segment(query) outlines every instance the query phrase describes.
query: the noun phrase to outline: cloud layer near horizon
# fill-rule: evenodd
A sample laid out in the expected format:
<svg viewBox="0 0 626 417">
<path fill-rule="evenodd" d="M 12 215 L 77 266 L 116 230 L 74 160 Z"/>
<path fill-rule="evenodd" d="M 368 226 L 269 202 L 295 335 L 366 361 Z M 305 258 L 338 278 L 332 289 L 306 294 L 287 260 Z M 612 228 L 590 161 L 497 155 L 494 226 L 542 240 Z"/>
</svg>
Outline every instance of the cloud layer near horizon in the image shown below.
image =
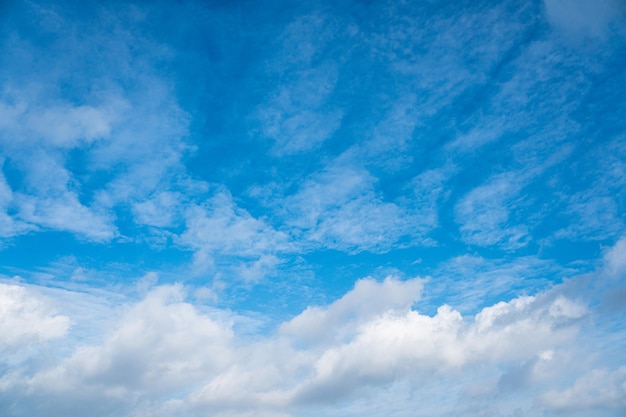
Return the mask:
<svg viewBox="0 0 626 417">
<path fill-rule="evenodd" d="M 620 268 L 625 238 L 605 253 L 603 265 L 590 276 L 580 276 L 537 295 L 522 296 L 485 307 L 473 316 L 464 316 L 446 304 L 439 307 L 433 316 L 419 313 L 421 293 L 429 290 L 425 279 L 399 280 L 391 276 L 379 282 L 370 278 L 358 280 L 353 289 L 326 306 L 312 306 L 265 334 L 258 333 L 258 325 L 244 324 L 250 319 L 230 311 L 192 305 L 185 285 L 156 285 L 140 300 L 87 304 L 106 315 L 110 309 L 119 310 L 107 323 L 96 344 L 83 344 L 80 333 L 68 331 L 68 324 L 85 320 L 60 303 L 61 299 L 79 301 L 86 295 L 66 290 L 47 290 L 18 283 L 0 285 L 0 300 L 12 300 L 3 311 L 3 365 L 13 367 L 0 378 L 1 405 L 15 416 L 45 412 L 48 416 L 77 415 L 88 408 L 94 416 L 117 415 L 245 415 L 250 412 L 265 415 L 299 415 L 319 408 L 322 414 L 334 415 L 331 405 L 350 402 L 369 390 L 384 387 L 392 397 L 406 383 L 415 391 L 436 387 L 451 378 L 456 380 L 446 393 L 450 406 L 431 415 L 449 415 L 453 410 L 464 413 L 463 402 L 502 396 L 515 403 L 521 413 L 532 415 L 539 403 L 544 413 L 573 410 L 584 415 L 602 410 L 623 410 L 623 366 L 608 370 L 601 356 L 591 361 L 588 355 L 603 344 L 600 338 L 586 345 L 580 340 L 604 336 L 611 329 L 593 323 L 610 322 L 620 316 L 615 311 L 589 310 L 609 284 L 625 287 L 626 277 Z M 571 387 L 546 389 L 562 382 L 563 373 L 573 375 Z M 571 288 L 587 287 L 587 296 L 574 295 Z M 517 397 L 526 391 L 532 396 Z"/>
</svg>

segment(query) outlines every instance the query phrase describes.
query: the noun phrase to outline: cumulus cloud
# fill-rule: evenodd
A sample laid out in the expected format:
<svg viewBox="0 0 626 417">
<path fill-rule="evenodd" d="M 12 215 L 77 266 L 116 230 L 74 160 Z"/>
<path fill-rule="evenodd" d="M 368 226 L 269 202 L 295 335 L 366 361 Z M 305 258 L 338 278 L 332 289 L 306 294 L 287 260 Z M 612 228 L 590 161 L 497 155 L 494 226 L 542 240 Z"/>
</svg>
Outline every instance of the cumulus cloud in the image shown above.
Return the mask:
<svg viewBox="0 0 626 417">
<path fill-rule="evenodd" d="M 551 391 L 544 394 L 541 398 L 542 402 L 550 408 L 569 412 L 590 411 L 594 413 L 602 413 L 607 412 L 613 415 L 610 411 L 616 411 L 620 415 L 626 411 L 626 365 L 612 371 L 606 369 L 595 369 L 579 378 L 571 387 L 561 391 Z"/>
<path fill-rule="evenodd" d="M 53 368 L 45 370 L 23 381 L 35 397 L 46 399 L 56 396 L 65 408 L 80 396 L 77 406 L 84 406 L 83 402 L 95 398 L 105 398 L 120 406 L 141 398 L 156 398 L 185 389 L 203 378 L 210 378 L 228 367 L 232 359 L 231 342 L 233 334 L 229 324 L 202 314 L 192 306 L 184 301 L 184 293 L 181 286 L 161 286 L 150 292 L 145 299 L 130 308 L 121 319 L 118 327 L 106 337 L 100 346 L 78 346 L 72 355 Z M 58 410 L 58 405 L 43 399 L 40 407 L 48 407 L 53 416 Z"/>
<path fill-rule="evenodd" d="M 1 376 L 0 403 L 10 395 L 24 411 L 45 410 L 52 416 L 75 412 L 93 401 L 100 404 L 93 415 L 108 415 L 115 412 L 133 415 L 143 408 L 156 416 L 174 413 L 192 415 L 261 412 L 283 414 L 313 404 L 327 404 L 348 399 L 365 389 L 386 386 L 401 381 L 424 385 L 426 379 L 443 379 L 481 366 L 549 359 L 576 337 L 580 319 L 588 315 L 585 306 L 554 292 L 521 297 L 484 308 L 474 316 L 465 317 L 445 304 L 432 316 L 422 314 L 414 309 L 420 298 L 424 281 L 416 278 L 403 281 L 389 277 L 382 281 L 367 279 L 358 281 L 353 289 L 334 302 L 324 307 L 310 307 L 294 318 L 281 324 L 273 334 L 252 336 L 239 333 L 235 324 L 239 318 L 225 311 L 203 309 L 186 302 L 186 291 L 179 285 L 154 287 L 141 301 L 128 304 L 107 327 L 108 331 L 87 345 L 68 339 L 72 351 L 68 357 L 40 370 Z M 33 314 L 43 326 L 29 328 L 27 333 L 13 333 L 12 346 L 21 346 L 31 339 L 63 336 L 68 318 L 51 315 L 34 304 L 20 311 L 24 320 L 34 321 Z M 25 289 L 3 286 L 4 293 L 24 300 Z M 11 307 L 13 317 L 18 309 Z"/>
<path fill-rule="evenodd" d="M 419 297 L 422 281 L 417 279 L 402 282 L 388 277 L 384 282 L 361 280 L 342 298 L 324 308 L 309 308 L 292 320 L 283 324 L 276 335 L 245 350 L 248 366 L 244 363 L 212 381 L 189 398 L 196 407 L 235 404 L 241 406 L 278 408 L 344 400 L 367 387 L 384 386 L 403 379 L 418 381 L 423 377 L 437 377 L 481 364 L 493 364 L 530 359 L 553 354 L 550 349 L 570 342 L 576 335 L 578 320 L 588 313 L 582 304 L 554 294 L 518 298 L 486 308 L 474 317 L 464 318 L 460 313 L 445 305 L 433 316 L 422 315 L 410 307 Z"/>
<path fill-rule="evenodd" d="M 326 308 L 316 307 L 309 307 L 303 312 L 288 322 L 284 323 L 280 329 L 281 333 L 295 337 L 301 342 L 309 344 L 324 344 L 330 342 L 338 342 L 349 336 L 353 336 L 352 332 L 365 322 L 388 311 L 406 311 L 410 309 L 412 304 L 419 299 L 424 281 L 417 278 L 405 281 L 400 281 L 388 276 L 381 284 L 373 279 L 365 279 L 358 281 L 353 289 L 341 298 Z"/>
<path fill-rule="evenodd" d="M 464 319 L 460 313 L 445 305 L 439 308 L 436 315 L 429 317 L 412 310 L 403 314 L 393 313 L 379 316 L 359 327 L 357 334 L 352 340 L 326 350 L 316 361 L 314 376 L 295 390 L 294 401 L 326 401 L 343 397 L 363 386 L 385 384 L 395 380 L 417 374 L 428 375 L 451 371 L 473 364 L 525 359 L 572 339 L 575 333 L 572 322 L 586 314 L 586 308 L 565 298 L 546 300 L 541 297 L 522 297 L 507 303 L 503 302 L 484 309 L 471 320 Z"/>
<path fill-rule="evenodd" d="M 617 277 L 623 277 L 626 273 L 626 237 L 622 237 L 617 243 L 607 250 L 604 256 L 605 266 L 607 272 L 610 276 Z"/>
<path fill-rule="evenodd" d="M 625 239 L 605 250 L 603 269 L 561 285 L 555 282 L 591 264 L 589 253 L 576 262 L 577 249 L 613 241 L 623 228 L 623 153 L 610 147 L 602 157 L 586 151 L 596 146 L 604 147 L 622 132 L 620 122 L 598 123 L 620 99 L 619 41 L 589 58 L 556 42 L 555 32 L 601 38 L 619 26 L 616 0 L 545 0 L 544 14 L 522 2 L 444 7 L 443 3 L 359 2 L 348 5 L 289 7 L 268 4 L 262 13 L 247 7 L 186 2 L 183 6 L 134 4 L 119 8 L 11 3 L 8 7 L 0 80 L 0 237 L 13 237 L 33 231 L 62 231 L 76 236 L 31 257 L 33 248 L 58 234 L 13 240 L 36 244 L 4 253 L 11 270 L 29 264 L 28 280 L 73 289 L 64 291 L 12 284 L 0 285 L 0 409 L 9 415 L 161 417 L 355 415 L 534 415 L 575 412 L 624 414 L 624 369 L 619 357 L 589 348 L 623 339 L 622 310 L 603 308 L 603 299 L 624 308 Z M 572 252 L 543 246 L 538 255 L 510 259 L 562 226 L 561 237 L 580 239 Z M 355 279 L 368 269 L 431 273 L 432 279 Z M 353 282 L 355 287 L 332 302 L 297 310 L 294 306 L 327 296 L 328 287 Z M 62 250 L 79 258 L 39 269 L 34 264 Z M 196 277 L 182 285 L 161 285 L 188 276 L 187 253 L 192 251 Z M 174 243 L 153 256 L 142 243 L 151 239 Z M 228 279 L 240 284 L 229 299 L 219 292 Z M 257 292 L 252 284 L 292 268 Z M 223 307 L 254 311 L 240 317 Z M 569 151 L 573 164 L 558 165 Z M 237 194 L 251 187 L 267 193 Z M 243 168 L 238 155 L 255 162 Z M 546 18 L 557 30 L 545 30 Z"/>
<path fill-rule="evenodd" d="M 70 325 L 70 320 L 67 316 L 56 314 L 49 300 L 30 289 L 19 285 L 0 284 L 0 352 L 4 355 L 15 353 L 31 345 L 43 342 L 47 340 L 61 337 L 65 335 Z"/>
</svg>

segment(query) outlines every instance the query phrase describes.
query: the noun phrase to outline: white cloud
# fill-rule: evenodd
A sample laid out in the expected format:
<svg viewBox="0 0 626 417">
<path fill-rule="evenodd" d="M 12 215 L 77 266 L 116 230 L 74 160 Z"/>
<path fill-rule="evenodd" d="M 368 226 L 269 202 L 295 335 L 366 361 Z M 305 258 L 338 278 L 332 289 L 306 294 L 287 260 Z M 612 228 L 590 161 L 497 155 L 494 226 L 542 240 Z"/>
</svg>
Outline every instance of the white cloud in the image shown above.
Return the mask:
<svg viewBox="0 0 626 417">
<path fill-rule="evenodd" d="M 352 146 L 337 159 L 336 164 L 363 164 L 370 167 L 382 168 L 387 171 L 396 172 L 408 166 L 413 160 L 413 155 L 410 149 L 414 143 L 413 136 L 415 130 L 420 121 L 420 109 L 419 102 L 416 96 L 412 94 L 407 94 L 387 103 L 381 103 L 379 107 L 390 107 L 375 126 L 364 125 L 363 139 Z"/>
<path fill-rule="evenodd" d="M 96 106 L 88 105 L 75 105 L 65 102 L 57 102 L 45 103 L 45 107 L 41 105 L 42 97 L 9 97 L 13 103 L 6 102 L 0 102 L 0 111 L 5 116 L 0 119 L 0 138 L 5 146 L 12 148 L 18 141 L 21 146 L 28 145 L 47 146 L 66 149 L 89 144 L 96 140 L 108 138 L 114 122 L 119 111 L 123 109 L 124 104 L 119 102 L 105 102 Z"/>
<path fill-rule="evenodd" d="M 262 131 L 265 136 L 275 141 L 274 151 L 278 154 L 291 154 L 310 150 L 317 147 L 331 136 L 339 128 L 343 112 L 328 106 L 325 102 L 332 90 L 336 81 L 335 71 L 328 67 L 322 67 L 300 72 L 292 83 L 283 85 L 273 98 L 263 107 L 259 109 L 259 118 L 262 124 Z"/>
<path fill-rule="evenodd" d="M 254 116 L 260 123 L 260 130 L 262 135 L 274 141 L 273 151 L 278 155 L 293 154 L 308 151 L 317 147 L 332 136 L 339 127 L 343 116 L 343 111 L 335 106 L 330 99 L 338 79 L 337 62 L 328 60 L 316 62 L 315 56 L 334 35 L 337 23 L 319 14 L 313 14 L 298 19 L 288 25 L 280 36 L 277 48 L 281 53 L 274 61 L 270 61 L 270 75 L 282 78 L 281 86 L 271 93 L 270 97 L 257 108 Z"/>
<path fill-rule="evenodd" d="M 169 196 L 177 190 L 189 194 L 194 194 L 204 190 L 205 186 L 191 180 L 181 160 L 186 153 L 192 151 L 193 147 L 187 141 L 189 117 L 179 106 L 172 93 L 163 81 L 149 76 L 142 76 L 136 83 L 143 88 L 132 94 L 128 99 L 132 104 L 115 127 L 111 139 L 93 148 L 90 155 L 91 169 L 95 172 L 114 169 L 112 178 L 100 187 L 94 198 L 96 204 L 109 208 L 119 205 L 137 204 L 163 196 Z M 141 213 L 137 212 L 140 220 L 150 220 L 141 217 Z M 175 203 L 170 199 L 168 203 Z"/>
<path fill-rule="evenodd" d="M 310 307 L 290 321 L 282 323 L 274 334 L 241 334 L 235 324 L 239 319 L 226 311 L 201 309 L 185 301 L 185 292 L 180 285 L 154 287 L 142 301 L 119 307 L 98 338 L 90 338 L 89 346 L 71 337 L 65 339 L 71 354 L 49 367 L 0 375 L 0 404 L 10 395 L 25 410 L 47 409 L 50 416 L 73 414 L 93 402 L 93 416 L 116 414 L 130 415 L 149 409 L 152 416 L 179 415 L 244 415 L 253 411 L 277 415 L 306 409 L 311 402 L 329 405 L 374 388 L 386 387 L 404 381 L 421 386 L 461 375 L 470 381 L 475 370 L 509 363 L 530 362 L 544 380 L 550 380 L 549 372 L 539 369 L 559 355 L 574 340 L 580 319 L 588 313 L 585 307 L 555 292 L 518 298 L 485 308 L 473 317 L 465 317 L 446 305 L 440 307 L 434 316 L 422 315 L 411 307 L 420 297 L 423 281 L 419 279 L 401 280 L 388 278 L 381 282 L 368 279 L 358 281 L 353 289 L 326 307 Z M 39 312 L 37 316 L 56 324 L 34 335 L 15 337 L 14 349 L 28 342 L 28 338 L 63 336 L 62 319 Z"/>
<path fill-rule="evenodd" d="M 135 203 L 132 207 L 137 223 L 158 227 L 170 227 L 174 225 L 176 221 L 180 216 L 179 209 L 184 198 L 180 193 L 164 191 L 166 192 L 160 192 L 150 198 L 140 202 Z"/>
<path fill-rule="evenodd" d="M 246 282 L 252 283 L 257 282 L 263 278 L 269 273 L 274 271 L 277 266 L 281 263 L 281 259 L 274 255 L 267 254 L 259 256 L 259 259 L 248 265 L 242 266 L 236 275 L 241 278 Z"/>
<path fill-rule="evenodd" d="M 53 198 L 40 198 L 29 196 L 23 196 L 18 200 L 21 207 L 20 217 L 30 223 L 52 229 L 73 232 L 88 239 L 98 241 L 107 241 L 116 236 L 117 232 L 108 215 L 104 215 L 95 210 L 91 210 L 80 203 L 75 193 L 68 192 Z"/>
<path fill-rule="evenodd" d="M 626 237 L 622 237 L 611 247 L 606 249 L 603 258 L 604 266 L 602 280 L 597 283 L 600 290 L 604 293 L 603 300 L 604 306 L 611 311 L 619 311 L 626 308 Z"/>
<path fill-rule="evenodd" d="M 289 244 L 287 235 L 275 230 L 264 221 L 253 217 L 246 211 L 236 206 L 229 193 L 223 192 L 218 192 L 203 205 L 190 208 L 185 214 L 186 230 L 179 238 L 178 243 L 194 250 L 194 262 L 198 270 L 206 270 L 214 265 L 217 257 L 228 256 L 253 260 L 260 260 L 265 255 L 271 255 L 287 249 Z"/>
<path fill-rule="evenodd" d="M 589 170 L 586 176 L 582 179 L 579 191 L 566 194 L 562 197 L 566 206 L 564 212 L 568 217 L 567 226 L 555 232 L 555 236 L 576 240 L 597 240 L 614 239 L 623 234 L 626 229 L 626 225 L 620 209 L 624 203 L 623 195 L 626 188 L 626 166 L 625 162 L 626 150 L 626 141 L 624 137 L 618 135 L 601 146 L 595 147 L 581 161 Z"/>
<path fill-rule="evenodd" d="M 63 148 L 77 146 L 81 140 L 88 140 L 95 137 L 81 127 L 57 126 L 58 123 L 74 123 L 71 119 L 73 112 L 65 108 L 70 114 L 70 119 L 64 119 L 63 110 L 46 112 L 46 122 L 42 121 L 35 127 L 52 136 L 38 137 L 39 133 L 23 132 L 19 130 L 28 129 L 28 120 L 23 122 L 15 121 L 19 129 L 1 132 L 0 136 L 8 142 L 2 144 L 8 156 L 12 158 L 12 168 L 21 170 L 23 185 L 20 190 L 13 191 L 3 177 L 4 211 L 11 205 L 14 209 L 12 216 L 5 216 L 5 235 L 12 236 L 41 227 L 45 229 L 65 230 L 79 234 L 91 240 L 101 241 L 111 239 L 116 233 L 116 229 L 112 222 L 111 216 L 101 210 L 88 207 L 81 203 L 75 187 L 75 182 L 70 171 L 64 165 Z M 24 146 L 23 148 L 16 147 L 16 142 Z M 56 123 L 51 117 L 59 117 Z M 87 117 L 92 112 L 85 110 Z"/>
<path fill-rule="evenodd" d="M 15 218 L 7 213 L 10 207 L 14 204 L 14 195 L 11 189 L 7 183 L 4 175 L 0 172 L 0 236 L 5 237 L 9 237 L 20 234 L 35 228 L 35 227 Z"/>
<path fill-rule="evenodd" d="M 594 410 L 597 413 L 602 413 L 606 410 L 616 410 L 622 413 L 626 412 L 626 366 L 623 366 L 618 369 L 611 371 L 604 369 L 595 369 L 579 378 L 572 386 L 562 391 L 551 391 L 544 394 L 541 398 L 543 404 L 551 408 L 566 411 Z"/>
<path fill-rule="evenodd" d="M 209 378 L 229 366 L 232 357 L 230 324 L 220 322 L 200 313 L 191 305 L 184 302 L 184 294 L 180 286 L 157 287 L 142 301 L 131 307 L 122 318 L 119 326 L 100 346 L 78 347 L 70 358 L 63 361 L 56 367 L 40 372 L 27 381 L 28 387 L 36 392 L 62 396 L 86 395 L 87 397 L 104 395 L 114 401 L 124 402 L 140 394 L 151 397 L 178 391 L 204 378 Z"/>
<path fill-rule="evenodd" d="M 135 285 L 137 292 L 142 295 L 147 294 L 150 289 L 154 288 L 158 281 L 159 277 L 157 273 L 153 271 L 149 271 L 145 275 L 138 279 Z"/>
<path fill-rule="evenodd" d="M 32 290 L 22 286 L 5 284 L 0 283 L 0 353 L 4 355 L 16 353 L 31 345 L 43 342 L 47 340 L 61 337 L 65 335 L 70 325 L 70 319 L 64 315 L 56 314 L 49 300 Z"/>
<path fill-rule="evenodd" d="M 510 128 L 513 121 L 507 119 L 503 114 L 495 113 L 497 114 L 487 116 L 482 114 L 474 117 L 477 118 L 472 125 L 472 127 L 469 131 L 461 133 L 452 141 L 446 145 L 446 149 L 452 151 L 477 152 L 481 147 L 498 140 L 507 132 L 507 127 Z"/>
<path fill-rule="evenodd" d="M 609 275 L 619 278 L 624 278 L 626 275 L 626 237 L 622 237 L 616 244 L 606 251 L 604 255 L 605 268 Z"/>
<path fill-rule="evenodd" d="M 122 30 L 118 16 L 103 10 L 91 22 L 69 21 L 53 7 L 47 9 L 29 4 L 26 9 L 40 17 L 42 22 L 53 22 L 45 29 L 55 33 L 45 51 L 16 34 L 15 42 L 4 43 L 10 58 L 6 63 L 0 94 L 0 145 L 14 175 L 7 177 L 7 187 L 12 192 L 10 216 L 4 220 L 3 234 L 12 236 L 34 229 L 67 231 L 88 240 L 107 241 L 118 236 L 116 210 L 122 207 L 132 209 L 138 223 L 158 228 L 170 226 L 177 219 L 175 210 L 170 218 L 164 210 L 176 208 L 169 193 L 193 194 L 198 190 L 181 163 L 182 156 L 191 149 L 186 140 L 189 119 L 177 102 L 168 80 L 155 76 L 153 59 L 162 59 L 167 49 L 137 32 Z M 95 45 L 98 51 L 98 62 L 91 61 Z M 72 85 L 71 95 L 57 86 Z M 131 52 L 132 47 L 141 50 L 141 54 Z M 126 17 L 134 19 L 129 9 Z"/>
<path fill-rule="evenodd" d="M 430 274 L 432 278 L 429 283 L 427 296 L 422 300 L 422 304 L 427 303 L 429 307 L 436 308 L 443 300 L 464 314 L 476 313 L 480 307 L 485 305 L 485 299 L 508 299 L 516 296 L 522 288 L 528 289 L 533 287 L 538 289 L 550 286 L 555 278 L 573 275 L 575 270 L 565 268 L 552 261 L 543 259 L 537 256 L 516 256 L 513 260 L 493 259 L 472 255 L 462 255 L 448 260 L 442 263 Z"/>
<path fill-rule="evenodd" d="M 435 14 L 425 21 L 419 13 L 413 14 L 413 10 L 405 9 L 406 4 L 387 4 L 381 12 L 390 23 L 384 25 L 382 33 L 374 31 L 362 41 L 370 46 L 373 54 L 388 67 L 394 78 L 394 85 L 399 84 L 404 90 L 413 92 L 418 98 L 417 107 L 412 111 L 416 116 L 418 126 L 443 109 L 471 86 L 483 84 L 492 76 L 491 71 L 500 64 L 502 59 L 515 44 L 524 28 L 517 16 L 511 16 L 509 10 L 503 10 L 506 6 L 494 3 L 475 11 L 465 10 L 461 13 Z"/>
<path fill-rule="evenodd" d="M 382 283 L 366 280 L 358 282 L 353 290 L 339 300 L 324 308 L 310 308 L 289 322 L 284 323 L 276 335 L 245 350 L 246 362 L 215 379 L 190 396 L 189 400 L 197 407 L 231 406 L 282 409 L 311 403 L 328 404 L 347 399 L 369 387 L 386 386 L 407 379 L 418 383 L 425 378 L 429 380 L 471 371 L 475 366 L 531 360 L 549 361 L 554 355 L 553 348 L 567 345 L 576 335 L 579 319 L 587 314 L 586 307 L 556 294 L 545 294 L 534 297 L 522 297 L 486 308 L 473 318 L 463 318 L 461 314 L 447 306 L 442 306 L 435 316 L 425 316 L 410 308 L 411 304 L 419 298 L 422 282 L 416 279 L 402 282 L 389 278 Z"/>
<path fill-rule="evenodd" d="M 432 218 L 427 213 L 423 216 L 411 213 L 403 207 L 392 202 L 386 202 L 375 190 L 375 179 L 367 172 L 359 169 L 330 167 L 321 173 L 315 175 L 305 182 L 296 194 L 286 198 L 284 205 L 288 215 L 286 223 L 303 231 L 305 240 L 311 244 L 352 252 L 359 252 L 365 250 L 376 252 L 385 252 L 399 243 L 400 238 L 408 236 L 422 238 L 424 233 L 433 227 Z"/>
<path fill-rule="evenodd" d="M 405 281 L 400 281 L 388 276 L 383 282 L 378 282 L 372 279 L 359 280 L 353 289 L 341 298 L 326 308 L 310 307 L 290 321 L 283 324 L 280 329 L 281 334 L 293 336 L 302 342 L 315 345 L 342 341 L 345 337 L 352 336 L 352 332 L 362 324 L 373 318 L 390 311 L 408 311 L 413 303 L 419 299 L 423 284 L 423 281 L 417 278 Z"/>
<path fill-rule="evenodd" d="M 498 246 L 508 249 L 514 249 L 525 246 L 530 238 L 526 226 L 510 224 L 510 213 L 511 207 L 520 190 L 520 184 L 514 173 L 495 177 L 485 184 L 473 189 L 457 203 L 455 210 L 455 220 L 459 223 L 462 236 L 465 241 L 472 244 L 482 246 Z"/>
<path fill-rule="evenodd" d="M 529 358 L 554 346 L 562 344 L 572 339 L 575 335 L 576 326 L 570 323 L 586 314 L 586 309 L 580 305 L 561 297 L 550 299 L 543 297 L 521 297 L 507 303 L 502 302 L 482 310 L 472 321 L 464 319 L 461 314 L 447 306 L 441 306 L 434 317 L 422 315 L 416 311 L 384 314 L 373 319 L 358 327 L 357 335 L 351 340 L 328 349 L 316 360 L 314 376 L 294 390 L 294 402 L 316 402 L 342 398 L 365 386 L 387 384 L 399 378 L 405 378 L 416 375 L 429 375 L 452 371 L 477 363 L 491 363 Z"/>
<path fill-rule="evenodd" d="M 601 240 L 613 237 L 624 229 L 624 223 L 620 218 L 618 206 L 614 198 L 610 196 L 600 196 L 597 189 L 592 189 L 576 193 L 567 197 L 567 208 L 565 212 L 572 220 L 568 227 L 555 231 L 555 237 L 576 240 L 584 239 L 589 240 Z"/>
<path fill-rule="evenodd" d="M 424 219 L 424 223 L 430 225 L 431 228 L 438 226 L 439 210 L 440 203 L 448 197 L 449 191 L 446 187 L 446 183 L 455 172 L 457 167 L 448 165 L 443 167 L 429 170 L 423 172 L 414 178 L 410 184 L 414 192 L 411 204 L 414 208 Z"/>
</svg>

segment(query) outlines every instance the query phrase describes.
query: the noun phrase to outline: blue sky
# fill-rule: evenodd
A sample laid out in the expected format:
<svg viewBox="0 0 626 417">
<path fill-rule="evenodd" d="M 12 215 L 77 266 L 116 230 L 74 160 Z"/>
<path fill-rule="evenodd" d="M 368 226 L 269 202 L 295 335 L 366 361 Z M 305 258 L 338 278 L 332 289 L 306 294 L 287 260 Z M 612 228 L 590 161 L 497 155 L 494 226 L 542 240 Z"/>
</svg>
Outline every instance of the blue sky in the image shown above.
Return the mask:
<svg viewBox="0 0 626 417">
<path fill-rule="evenodd" d="M 282 417 L 329 416 L 623 416 L 626 411 L 626 30 L 626 6 L 621 0 L 252 2 L 184 1 L 8 1 L 0 3 L 0 410 L 1 416 L 253 416 Z"/>
</svg>

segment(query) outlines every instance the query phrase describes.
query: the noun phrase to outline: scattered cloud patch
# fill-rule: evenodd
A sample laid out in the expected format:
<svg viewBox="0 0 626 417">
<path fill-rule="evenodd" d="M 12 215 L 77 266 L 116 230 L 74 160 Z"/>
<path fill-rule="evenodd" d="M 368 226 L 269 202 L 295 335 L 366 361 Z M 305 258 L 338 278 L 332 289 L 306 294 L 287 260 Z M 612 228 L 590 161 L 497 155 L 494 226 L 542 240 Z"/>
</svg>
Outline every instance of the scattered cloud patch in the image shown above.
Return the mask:
<svg viewBox="0 0 626 417">
<path fill-rule="evenodd" d="M 286 250 L 289 246 L 288 236 L 282 232 L 274 230 L 271 226 L 262 220 L 253 217 L 246 211 L 236 206 L 230 194 L 223 192 L 218 192 L 203 204 L 189 209 L 185 215 L 186 221 L 186 231 L 180 236 L 179 243 L 189 247 L 194 251 L 194 264 L 200 271 L 212 268 L 215 264 L 215 257 L 221 255 L 256 261 L 262 259 L 264 255 L 271 255 L 281 250 Z"/>
<path fill-rule="evenodd" d="M 385 201 L 376 191 L 376 179 L 365 170 L 349 168 L 332 167 L 311 177 L 304 182 L 296 194 L 287 197 L 284 206 L 288 214 L 287 224 L 303 231 L 305 240 L 314 245 L 356 253 L 361 251 L 384 252 L 399 244 L 402 237 L 410 237 L 420 240 L 426 232 L 434 226 L 428 215 L 423 216 L 393 202 Z"/>
<path fill-rule="evenodd" d="M 281 84 L 257 109 L 255 117 L 260 123 L 261 136 L 274 140 L 273 151 L 277 156 L 295 154 L 310 151 L 318 147 L 332 136 L 339 127 L 343 116 L 343 111 L 330 100 L 338 80 L 337 60 L 322 60 L 318 58 L 325 46 L 330 43 L 339 27 L 337 23 L 321 14 L 313 14 L 295 20 L 288 25 L 278 39 L 278 48 L 280 52 L 275 60 L 270 62 L 268 70 L 273 77 L 278 77 L 282 80 Z"/>
<path fill-rule="evenodd" d="M 473 189 L 460 201 L 455 209 L 456 220 L 460 225 L 461 235 L 466 242 L 480 246 L 499 246 L 505 249 L 515 249 L 525 246 L 528 242 L 530 236 L 527 227 L 521 224 L 513 224 L 509 222 L 510 211 L 521 190 L 521 186 L 514 174 L 509 175 L 502 175 L 494 178 L 486 184 Z"/>
</svg>

